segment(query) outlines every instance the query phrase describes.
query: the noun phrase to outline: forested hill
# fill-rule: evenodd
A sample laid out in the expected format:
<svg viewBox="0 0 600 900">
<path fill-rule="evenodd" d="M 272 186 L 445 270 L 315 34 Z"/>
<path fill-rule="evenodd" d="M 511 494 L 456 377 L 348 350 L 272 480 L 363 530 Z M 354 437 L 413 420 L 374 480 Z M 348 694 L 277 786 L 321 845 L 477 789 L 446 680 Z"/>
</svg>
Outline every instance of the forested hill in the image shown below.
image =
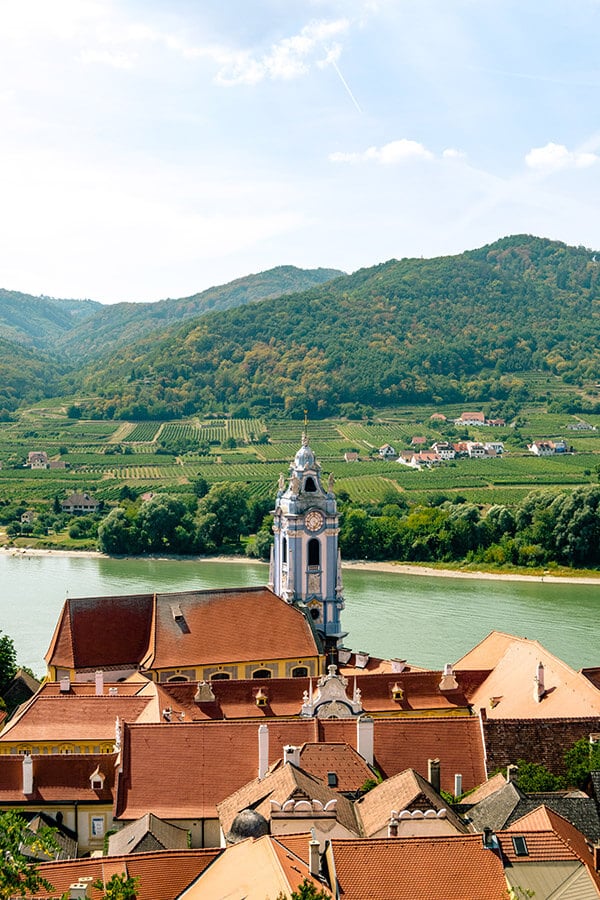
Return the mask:
<svg viewBox="0 0 600 900">
<path fill-rule="evenodd" d="M 92 317 L 96 311 L 101 308 L 101 304 L 90 300 L 77 300 L 57 299 L 43 296 L 37 297 L 15 291 L 0 289 L 0 337 L 27 346 L 42 349 L 53 345 L 61 336 L 70 331 L 80 323 Z"/>
<path fill-rule="evenodd" d="M 506 238 L 481 249 L 451 257 L 395 260 L 339 278 L 306 292 L 203 316 L 124 348 L 82 374 L 84 389 L 102 397 L 97 410 L 134 418 L 174 416 L 217 409 L 297 412 L 308 406 L 312 414 L 346 412 L 355 404 L 376 406 L 431 401 L 489 400 L 507 395 L 507 374 L 546 369 L 576 383 L 600 378 L 600 265 L 592 251 L 524 235 Z"/>
<path fill-rule="evenodd" d="M 164 330 L 171 324 L 177 324 L 208 312 L 228 309 L 270 298 L 304 290 L 345 274 L 335 269 L 322 269 L 306 270 L 291 266 L 280 266 L 263 272 L 246 276 L 188 297 L 179 299 L 167 299 L 151 303 L 119 303 L 100 307 L 92 318 L 88 318 L 70 331 L 60 343 L 69 359 L 78 359 L 105 354 L 116 348 L 129 345 L 143 336 Z"/>
</svg>

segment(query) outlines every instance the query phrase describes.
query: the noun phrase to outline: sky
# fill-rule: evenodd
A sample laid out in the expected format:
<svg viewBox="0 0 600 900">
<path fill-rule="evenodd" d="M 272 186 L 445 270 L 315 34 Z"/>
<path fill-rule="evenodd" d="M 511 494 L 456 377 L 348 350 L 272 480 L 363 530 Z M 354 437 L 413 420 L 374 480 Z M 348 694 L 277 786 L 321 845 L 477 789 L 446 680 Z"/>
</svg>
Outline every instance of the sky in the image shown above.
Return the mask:
<svg viewBox="0 0 600 900">
<path fill-rule="evenodd" d="M 334 267 L 349 272 L 393 258 L 447 255 L 482 246 L 508 234 L 528 233 L 600 250 L 600 0 L 178 0 L 0 0 L 0 288 L 61 298 L 89 298 L 106 303 L 182 297 L 273 266 Z"/>
</svg>

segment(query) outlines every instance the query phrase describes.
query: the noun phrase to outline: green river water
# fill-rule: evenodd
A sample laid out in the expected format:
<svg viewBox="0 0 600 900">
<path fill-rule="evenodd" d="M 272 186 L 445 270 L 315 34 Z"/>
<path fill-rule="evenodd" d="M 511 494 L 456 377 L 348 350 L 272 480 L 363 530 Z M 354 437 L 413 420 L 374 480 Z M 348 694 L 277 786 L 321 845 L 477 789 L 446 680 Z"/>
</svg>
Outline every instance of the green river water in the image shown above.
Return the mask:
<svg viewBox="0 0 600 900">
<path fill-rule="evenodd" d="M 575 668 L 600 664 L 600 636 L 599 632 L 600 586 L 594 585 L 464 579 L 439 576 L 432 577 L 370 571 L 344 570 L 346 606 L 342 621 L 348 633 L 345 645 L 378 656 L 403 658 L 416 665 L 439 668 L 455 660 L 494 629 L 536 639 Z M 269 568 L 261 563 L 185 560 L 119 559 L 52 556 L 14 556 L 4 552 L 0 556 L 0 630 L 14 639 L 19 661 L 41 675 L 45 672 L 44 657 L 65 598 L 256 585 L 266 584 Z"/>
</svg>

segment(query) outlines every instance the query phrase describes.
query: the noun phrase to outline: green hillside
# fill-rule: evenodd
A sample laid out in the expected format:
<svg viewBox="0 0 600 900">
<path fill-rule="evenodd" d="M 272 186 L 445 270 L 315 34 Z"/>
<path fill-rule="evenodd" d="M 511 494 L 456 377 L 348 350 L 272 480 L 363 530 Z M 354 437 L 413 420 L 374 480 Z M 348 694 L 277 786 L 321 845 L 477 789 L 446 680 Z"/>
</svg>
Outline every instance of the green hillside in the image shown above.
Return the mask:
<svg viewBox="0 0 600 900">
<path fill-rule="evenodd" d="M 97 309 L 101 308 L 101 304 L 88 300 L 74 300 L 56 299 L 42 296 L 37 297 L 17 292 L 0 289 L 0 337 L 33 347 L 42 348 L 49 348 L 63 335 L 69 332 L 81 322 L 90 318 Z"/>
<path fill-rule="evenodd" d="M 152 303 L 121 303 L 99 307 L 94 316 L 81 322 L 59 341 L 59 346 L 69 359 L 78 359 L 105 354 L 116 348 L 130 345 L 144 336 L 211 311 L 225 310 L 261 300 L 307 289 L 342 275 L 338 269 L 323 269 L 305 270 L 290 266 L 280 266 L 264 272 L 250 275 L 185 298 L 177 299 L 167 299 Z"/>
<path fill-rule="evenodd" d="M 125 418 L 172 417 L 214 410 L 299 414 L 307 407 L 312 416 L 352 412 L 362 408 L 435 402 L 482 402 L 498 413 L 526 395 L 525 381 L 535 372 L 555 375 L 572 384 L 593 386 L 600 377 L 599 289 L 600 265 L 591 251 L 524 235 L 506 238 L 484 248 L 452 257 L 394 260 L 332 281 L 308 291 L 204 316 L 166 330 L 158 340 L 155 334 L 113 353 L 104 364 L 100 359 L 69 386 L 104 398 L 96 402 L 96 412 L 106 411 Z"/>
</svg>

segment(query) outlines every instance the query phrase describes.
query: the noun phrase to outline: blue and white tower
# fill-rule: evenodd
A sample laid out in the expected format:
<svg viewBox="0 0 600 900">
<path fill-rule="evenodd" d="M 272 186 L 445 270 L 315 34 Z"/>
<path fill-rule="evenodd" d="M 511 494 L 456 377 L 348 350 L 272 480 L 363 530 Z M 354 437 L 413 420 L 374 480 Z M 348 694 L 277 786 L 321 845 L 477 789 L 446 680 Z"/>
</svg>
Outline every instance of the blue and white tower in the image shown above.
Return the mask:
<svg viewBox="0 0 600 900">
<path fill-rule="evenodd" d="M 274 517 L 274 544 L 272 552 L 270 585 L 276 594 L 289 603 L 305 607 L 324 641 L 327 650 L 334 651 L 347 632 L 342 631 L 340 614 L 344 606 L 340 553 L 338 547 L 339 521 L 331 474 L 326 491 L 321 484 L 321 467 L 316 460 L 305 431 L 301 445 L 290 467 L 290 476 L 287 485 L 283 473 L 280 477 Z"/>
</svg>

